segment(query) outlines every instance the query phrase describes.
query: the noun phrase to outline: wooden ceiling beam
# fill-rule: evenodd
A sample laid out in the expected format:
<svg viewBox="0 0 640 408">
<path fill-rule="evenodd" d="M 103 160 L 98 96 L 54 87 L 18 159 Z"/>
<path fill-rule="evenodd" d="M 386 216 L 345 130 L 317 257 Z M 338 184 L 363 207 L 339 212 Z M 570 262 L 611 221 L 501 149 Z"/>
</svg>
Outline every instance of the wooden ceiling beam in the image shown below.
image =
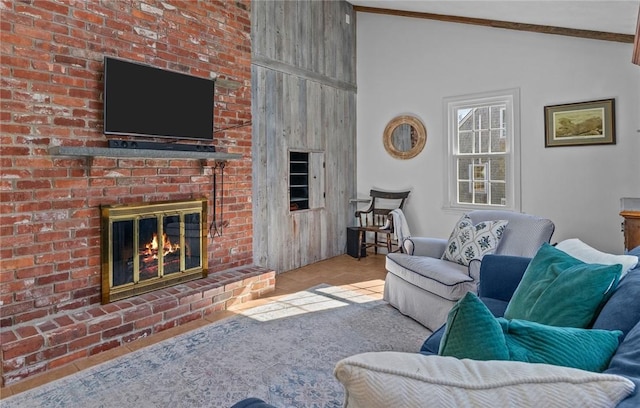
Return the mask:
<svg viewBox="0 0 640 408">
<path fill-rule="evenodd" d="M 633 54 L 632 58 L 632 62 L 635 64 L 640 65 L 640 11 L 639 9 L 635 38 Z"/>
<path fill-rule="evenodd" d="M 372 7 L 354 6 L 353 9 L 358 12 L 390 15 L 417 18 L 436 20 L 440 21 L 467 24 L 514 30 L 559 35 L 608 41 L 627 43 L 634 43 L 634 35 L 587 30 L 532 24 L 511 22 L 496 20 L 477 18 L 446 15 L 421 12 L 388 9 Z"/>
</svg>

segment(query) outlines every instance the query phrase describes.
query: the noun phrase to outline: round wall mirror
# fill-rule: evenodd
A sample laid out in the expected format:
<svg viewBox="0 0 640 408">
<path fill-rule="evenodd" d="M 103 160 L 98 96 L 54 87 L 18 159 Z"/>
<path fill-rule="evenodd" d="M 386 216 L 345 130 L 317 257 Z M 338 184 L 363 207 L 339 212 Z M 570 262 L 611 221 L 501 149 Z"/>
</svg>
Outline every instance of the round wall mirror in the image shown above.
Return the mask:
<svg viewBox="0 0 640 408">
<path fill-rule="evenodd" d="M 398 159 L 409 159 L 414 157 L 422 151 L 426 143 L 427 134 L 424 124 L 417 118 L 413 116 L 403 115 L 395 118 L 390 121 L 384 130 L 383 139 L 384 147 L 391 156 Z"/>
</svg>

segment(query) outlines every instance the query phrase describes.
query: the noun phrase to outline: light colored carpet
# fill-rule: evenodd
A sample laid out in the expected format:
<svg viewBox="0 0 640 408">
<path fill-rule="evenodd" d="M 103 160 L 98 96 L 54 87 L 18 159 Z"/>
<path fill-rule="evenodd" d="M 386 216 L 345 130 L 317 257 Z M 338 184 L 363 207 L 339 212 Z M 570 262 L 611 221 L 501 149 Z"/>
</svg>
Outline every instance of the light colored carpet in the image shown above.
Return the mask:
<svg viewBox="0 0 640 408">
<path fill-rule="evenodd" d="M 139 350 L 94 367 L 3 400 L 0 404 L 3 408 L 30 407 L 228 407 L 245 397 L 258 397 L 280 408 L 327 407 L 342 407 L 344 389 L 333 375 L 334 366 L 340 359 L 362 352 L 388 350 L 416 352 L 430 332 L 418 323 L 404 316 L 385 302 L 337 287 L 321 285 L 292 295 L 267 305 L 249 309 L 243 313 Z"/>
</svg>

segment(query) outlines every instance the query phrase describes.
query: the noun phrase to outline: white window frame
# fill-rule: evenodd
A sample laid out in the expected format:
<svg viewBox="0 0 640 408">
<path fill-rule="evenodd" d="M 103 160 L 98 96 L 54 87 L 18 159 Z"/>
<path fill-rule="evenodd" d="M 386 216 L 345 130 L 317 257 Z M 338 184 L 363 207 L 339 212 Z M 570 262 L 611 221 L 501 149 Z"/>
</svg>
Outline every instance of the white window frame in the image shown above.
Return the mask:
<svg viewBox="0 0 640 408">
<path fill-rule="evenodd" d="M 444 98 L 444 119 L 447 141 L 445 145 L 445 159 L 444 210 L 465 211 L 479 209 L 501 209 L 521 212 L 520 139 L 520 92 L 518 88 L 504 90 Z M 507 123 L 506 134 L 506 151 L 504 155 L 506 159 L 505 179 L 506 185 L 505 195 L 506 201 L 505 205 L 461 203 L 458 202 L 458 176 L 457 172 L 458 142 L 457 134 L 458 120 L 456 113 L 458 109 L 479 107 L 494 104 L 506 104 L 505 118 Z"/>
</svg>

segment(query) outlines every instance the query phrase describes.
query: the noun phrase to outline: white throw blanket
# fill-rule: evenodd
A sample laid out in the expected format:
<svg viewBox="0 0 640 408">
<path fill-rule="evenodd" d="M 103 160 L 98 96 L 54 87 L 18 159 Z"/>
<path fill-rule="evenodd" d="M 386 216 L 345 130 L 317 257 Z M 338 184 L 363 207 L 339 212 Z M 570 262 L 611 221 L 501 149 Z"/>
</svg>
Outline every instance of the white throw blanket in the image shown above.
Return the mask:
<svg viewBox="0 0 640 408">
<path fill-rule="evenodd" d="M 405 239 L 410 238 L 410 232 L 409 227 L 404 214 L 401 209 L 395 209 L 390 212 L 393 218 L 394 232 L 394 237 L 397 241 L 399 246 L 401 246 Z"/>
</svg>

